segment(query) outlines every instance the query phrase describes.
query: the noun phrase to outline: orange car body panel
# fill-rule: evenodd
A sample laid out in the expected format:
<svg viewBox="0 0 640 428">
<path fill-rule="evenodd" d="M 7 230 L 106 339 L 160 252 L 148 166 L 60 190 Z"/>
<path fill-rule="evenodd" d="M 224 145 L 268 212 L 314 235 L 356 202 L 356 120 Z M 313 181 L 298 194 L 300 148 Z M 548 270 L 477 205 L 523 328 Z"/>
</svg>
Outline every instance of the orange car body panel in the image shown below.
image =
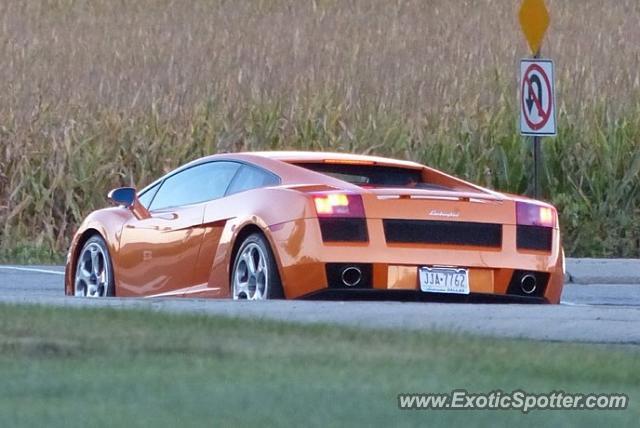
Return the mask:
<svg viewBox="0 0 640 428">
<path fill-rule="evenodd" d="M 214 155 L 203 160 L 234 160 L 259 166 L 279 176 L 282 184 L 273 187 L 254 189 L 195 205 L 152 212 L 146 217 L 123 206 L 94 211 L 86 218 L 73 238 L 67 259 L 65 288 L 66 294 L 73 294 L 74 271 L 82 243 L 91 233 L 99 233 L 106 241 L 112 259 L 117 296 L 159 296 L 230 297 L 230 273 L 234 246 L 240 233 L 248 226 L 261 231 L 269 242 L 274 253 L 286 298 L 297 298 L 328 288 L 325 263 L 371 263 L 373 267 L 372 287 L 376 289 L 399 290 L 419 290 L 418 268 L 427 265 L 459 266 L 468 268 L 471 293 L 504 294 L 515 269 L 545 272 L 551 275 L 543 297 L 550 303 L 559 303 L 564 274 L 564 259 L 558 225 L 553 230 L 551 251 L 524 251 L 516 248 L 516 201 L 542 203 L 485 189 L 416 163 L 375 157 L 343 154 L 294 152 L 267 152 Z M 434 244 L 395 244 L 386 242 L 382 219 L 425 219 L 427 214 L 453 213 L 458 215 L 446 221 L 502 223 L 502 247 L 496 248 Z M 361 194 L 367 222 L 368 242 L 323 242 L 317 215 L 312 200 L 306 192 L 333 188 Z M 305 163 L 326 161 L 340 163 L 369 163 L 420 170 L 425 181 L 445 186 L 451 190 L 434 190 L 378 188 L 364 188 L 296 166 Z"/>
</svg>

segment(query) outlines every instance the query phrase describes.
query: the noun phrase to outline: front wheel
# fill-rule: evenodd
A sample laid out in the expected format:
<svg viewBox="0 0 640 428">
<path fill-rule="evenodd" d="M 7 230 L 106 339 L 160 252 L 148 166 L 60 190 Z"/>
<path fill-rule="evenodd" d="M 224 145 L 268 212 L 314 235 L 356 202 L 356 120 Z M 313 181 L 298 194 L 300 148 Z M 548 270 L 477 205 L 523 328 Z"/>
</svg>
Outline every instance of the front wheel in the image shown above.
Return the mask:
<svg viewBox="0 0 640 428">
<path fill-rule="evenodd" d="M 74 284 L 74 295 L 86 297 L 101 297 L 114 296 L 114 282 L 112 265 L 107 246 L 103 238 L 98 235 L 95 235 L 88 239 L 82 248 L 80 255 L 77 261 Z"/>
<path fill-rule="evenodd" d="M 280 299 L 284 297 L 277 267 L 273 254 L 266 239 L 262 234 L 255 233 L 248 236 L 242 243 L 234 260 L 232 272 L 232 288 L 234 300 L 255 300 Z"/>
</svg>

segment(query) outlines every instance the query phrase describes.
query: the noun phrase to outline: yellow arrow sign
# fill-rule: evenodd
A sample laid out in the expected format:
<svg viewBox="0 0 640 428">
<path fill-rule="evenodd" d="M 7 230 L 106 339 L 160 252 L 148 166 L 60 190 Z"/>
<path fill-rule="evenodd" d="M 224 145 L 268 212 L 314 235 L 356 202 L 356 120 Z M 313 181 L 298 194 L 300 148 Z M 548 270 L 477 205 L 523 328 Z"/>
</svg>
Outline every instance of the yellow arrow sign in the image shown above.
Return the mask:
<svg viewBox="0 0 640 428">
<path fill-rule="evenodd" d="M 545 4 L 544 0 L 524 0 L 519 12 L 519 18 L 522 30 L 534 55 L 539 53 L 542 42 L 550 21 L 549 14 Z"/>
</svg>

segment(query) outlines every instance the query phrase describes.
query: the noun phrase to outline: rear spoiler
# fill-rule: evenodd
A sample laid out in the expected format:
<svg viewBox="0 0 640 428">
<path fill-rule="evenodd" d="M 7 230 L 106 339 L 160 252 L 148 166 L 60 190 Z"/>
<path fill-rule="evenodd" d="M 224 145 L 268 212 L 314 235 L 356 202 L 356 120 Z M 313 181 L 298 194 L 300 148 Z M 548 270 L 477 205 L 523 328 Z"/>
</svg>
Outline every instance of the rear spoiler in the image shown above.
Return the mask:
<svg viewBox="0 0 640 428">
<path fill-rule="evenodd" d="M 413 189 L 366 189 L 370 192 L 375 194 L 378 199 L 431 199 L 452 200 L 471 201 L 475 200 L 480 201 L 502 202 L 507 198 L 495 192 L 479 193 L 481 192 L 474 192 L 439 190 Z"/>
</svg>

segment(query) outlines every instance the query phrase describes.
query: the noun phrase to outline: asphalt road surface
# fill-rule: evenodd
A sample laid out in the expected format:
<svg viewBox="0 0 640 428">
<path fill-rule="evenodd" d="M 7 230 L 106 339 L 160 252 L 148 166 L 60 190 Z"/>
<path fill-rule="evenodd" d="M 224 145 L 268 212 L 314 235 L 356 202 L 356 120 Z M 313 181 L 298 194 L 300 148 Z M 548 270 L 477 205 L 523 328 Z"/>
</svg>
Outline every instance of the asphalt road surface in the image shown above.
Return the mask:
<svg viewBox="0 0 640 428">
<path fill-rule="evenodd" d="M 236 302 L 228 300 L 188 299 L 181 298 L 143 299 L 124 298 L 94 299 L 67 297 L 63 296 L 63 268 L 56 266 L 0 266 L 0 302 L 50 305 L 76 307 L 101 306 L 158 310 L 180 313 L 193 313 L 280 320 L 307 323 L 327 323 L 372 328 L 451 331 L 491 336 L 557 341 L 602 343 L 640 346 L 640 285 L 617 284 L 595 285 L 566 284 L 560 305 L 472 304 L 373 302 L 268 301 L 262 302 Z"/>
</svg>

